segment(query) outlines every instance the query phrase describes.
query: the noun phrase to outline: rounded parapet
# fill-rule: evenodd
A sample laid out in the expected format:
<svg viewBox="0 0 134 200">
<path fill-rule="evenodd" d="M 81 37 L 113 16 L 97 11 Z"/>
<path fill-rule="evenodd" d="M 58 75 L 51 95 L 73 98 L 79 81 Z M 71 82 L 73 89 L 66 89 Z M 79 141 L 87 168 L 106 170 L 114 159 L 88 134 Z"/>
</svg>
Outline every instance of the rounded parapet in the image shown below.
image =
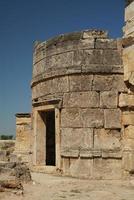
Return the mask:
<svg viewBox="0 0 134 200">
<path fill-rule="evenodd" d="M 49 79 L 53 77 L 63 76 L 68 74 L 85 73 L 123 73 L 122 63 L 119 49 L 118 48 L 118 41 L 113 39 L 107 39 L 107 32 L 100 30 L 85 30 L 87 31 L 76 32 L 57 36 L 44 42 L 36 42 L 34 47 L 33 64 L 33 76 L 31 86 L 33 86 L 40 82 L 44 81 L 45 79 Z"/>
</svg>

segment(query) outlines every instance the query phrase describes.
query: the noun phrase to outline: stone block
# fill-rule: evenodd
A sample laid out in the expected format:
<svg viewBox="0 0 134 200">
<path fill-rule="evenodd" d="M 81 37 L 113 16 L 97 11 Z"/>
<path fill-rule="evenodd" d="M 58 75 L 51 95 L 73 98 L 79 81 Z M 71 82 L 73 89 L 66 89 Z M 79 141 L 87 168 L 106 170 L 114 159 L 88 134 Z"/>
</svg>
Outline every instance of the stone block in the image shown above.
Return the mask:
<svg viewBox="0 0 134 200">
<path fill-rule="evenodd" d="M 66 127 L 70 128 L 69 127 L 71 128 L 76 127 L 76 128 L 78 127 L 82 127 L 82 123 L 80 113 L 80 109 L 78 108 L 69 108 L 65 109 L 62 109 L 61 112 L 61 127 Z"/>
<path fill-rule="evenodd" d="M 127 87 L 125 86 L 124 79 L 123 75 L 104 75 L 106 76 L 102 75 L 96 75 L 94 76 L 93 85 L 93 90 L 98 91 L 108 91 L 115 90 L 120 92 L 125 91 L 127 91 Z"/>
<path fill-rule="evenodd" d="M 36 90 L 36 94 L 37 92 L 36 97 L 38 97 L 52 94 L 52 80 L 48 80 L 40 83 L 36 86 L 34 87 L 38 88 Z"/>
<path fill-rule="evenodd" d="M 74 74 L 81 74 L 82 69 L 81 71 L 81 66 L 70 66 L 72 67 L 68 67 L 67 70 L 66 74 L 70 75 L 71 73 L 71 75 Z"/>
<path fill-rule="evenodd" d="M 100 95 L 100 107 L 103 108 L 117 108 L 118 98 L 118 92 L 116 91 L 103 91 L 105 92 L 101 92 Z"/>
<path fill-rule="evenodd" d="M 55 55 L 48 57 L 47 56 L 46 62 L 46 66 L 49 66 L 51 68 L 55 68 L 63 66 L 61 67 L 65 68 L 63 67 L 68 67 L 73 65 L 73 52 L 65 52 L 67 53 L 63 53 Z"/>
<path fill-rule="evenodd" d="M 103 55 L 103 50 L 93 50 L 89 49 L 91 50 L 78 50 L 74 52 L 73 65 L 88 66 L 94 64 L 103 64 L 103 58 L 102 53 Z"/>
<path fill-rule="evenodd" d="M 61 154 L 60 155 L 65 158 L 65 157 L 68 158 L 78 158 L 79 156 L 79 150 L 77 149 L 78 150 L 73 149 L 69 149 L 65 148 L 67 149 L 63 148 L 61 150 Z"/>
<path fill-rule="evenodd" d="M 123 169 L 129 172 L 134 171 L 134 151 L 127 151 L 123 152 Z"/>
<path fill-rule="evenodd" d="M 84 159 L 80 158 L 78 159 L 70 159 L 70 175 L 74 177 L 84 178 L 88 178 L 92 176 L 92 172 L 93 160 L 89 159 Z"/>
<path fill-rule="evenodd" d="M 133 94 L 129 94 L 121 93 L 119 96 L 119 106 L 122 107 L 134 107 L 134 95 Z"/>
<path fill-rule="evenodd" d="M 94 159 L 93 164 L 93 177 L 97 179 L 120 179 L 122 175 L 122 160 L 120 159 L 106 159 L 98 158 L 100 159 L 96 158 L 98 159 Z"/>
<path fill-rule="evenodd" d="M 122 63 L 121 51 L 120 53 L 119 50 L 114 50 L 106 49 L 108 50 L 104 50 L 104 56 L 103 54 L 104 59 L 103 60 L 103 64 L 108 65 L 121 65 Z"/>
<path fill-rule="evenodd" d="M 78 44 L 78 48 L 81 49 L 94 49 L 94 42 L 95 44 L 94 38 L 87 38 L 85 39 L 81 39 Z"/>
<path fill-rule="evenodd" d="M 70 159 L 68 158 L 62 158 L 62 168 L 65 175 L 69 175 L 70 161 Z"/>
<path fill-rule="evenodd" d="M 108 159 L 106 158 L 118 159 L 122 159 L 122 151 L 113 151 L 109 150 L 111 151 L 107 150 L 103 150 L 102 153 L 102 158 Z"/>
<path fill-rule="evenodd" d="M 40 43 L 38 46 L 38 49 L 36 46 L 36 49 L 35 49 L 33 57 L 34 57 L 33 61 L 33 65 L 34 64 L 38 62 L 44 58 L 45 57 L 44 52 L 43 48 L 44 50 L 44 43 Z"/>
<path fill-rule="evenodd" d="M 99 129 L 95 129 L 94 132 L 94 147 L 95 149 L 108 150 L 120 150 L 121 148 L 121 133 L 117 130 L 111 130 Z"/>
<path fill-rule="evenodd" d="M 89 65 L 82 65 L 82 72 L 85 73 L 104 74 L 123 74 L 124 71 L 123 66 L 124 65 L 112 65 L 108 64 L 110 65 L 104 64 L 91 64 Z"/>
<path fill-rule="evenodd" d="M 87 91 L 92 90 L 92 87 L 93 75 L 87 74 L 82 74 L 81 77 L 81 90 L 83 91 Z"/>
<path fill-rule="evenodd" d="M 29 113 L 29 116 L 25 117 L 26 116 L 22 117 L 24 116 L 20 117 L 16 117 L 16 124 L 19 125 L 25 125 L 31 123 L 31 117 Z M 25 116 L 25 113 L 24 114 Z M 19 126 L 18 125 L 18 127 L 19 127 Z"/>
<path fill-rule="evenodd" d="M 69 91 L 69 85 L 68 76 L 63 76 L 65 77 L 55 78 L 52 80 L 52 89 L 51 87 L 52 93 L 56 93 L 67 92 Z"/>
<path fill-rule="evenodd" d="M 120 109 L 108 109 L 104 110 L 104 117 L 105 123 L 104 127 L 107 129 L 120 129 L 121 127 L 121 113 Z"/>
<path fill-rule="evenodd" d="M 92 149 L 80 149 L 80 158 L 93 158 L 93 153 Z"/>
<path fill-rule="evenodd" d="M 131 125 L 126 128 L 125 129 L 125 138 L 133 139 L 134 141 L 134 124 L 133 126 Z M 133 146 L 133 148 L 134 148 L 134 147 Z"/>
<path fill-rule="evenodd" d="M 44 77 L 45 79 L 50 78 L 55 78 L 59 76 L 59 77 L 67 75 L 67 72 L 68 68 L 62 68 L 62 65 L 61 67 L 53 68 L 49 68 L 49 70 L 46 70 L 45 75 L 44 73 Z M 50 69 L 51 71 L 51 75 L 50 77 L 48 73 Z"/>
<path fill-rule="evenodd" d="M 127 87 L 124 82 L 124 75 L 120 75 L 122 74 L 118 75 L 113 75 L 113 79 L 112 90 L 116 90 L 120 92 L 127 92 L 128 88 L 127 90 Z"/>
<path fill-rule="evenodd" d="M 92 86 L 93 75 L 88 75 L 85 74 L 81 75 L 77 75 L 77 76 L 75 75 L 69 76 L 69 85 L 70 91 L 86 91 L 91 90 Z"/>
<path fill-rule="evenodd" d="M 123 111 L 122 120 L 122 124 L 125 125 L 134 125 L 134 111 L 130 111 L 129 113 L 129 111 L 125 111 L 124 113 Z"/>
<path fill-rule="evenodd" d="M 73 76 L 69 76 L 69 87 L 70 91 L 81 91 L 81 75 L 71 75 Z"/>
<path fill-rule="evenodd" d="M 134 150 L 134 139 L 129 139 L 131 138 L 124 137 L 123 144 L 124 149 L 127 150 Z"/>
<path fill-rule="evenodd" d="M 117 49 L 117 40 L 113 39 L 96 39 L 95 46 L 95 48 L 100 49 Z"/>
<path fill-rule="evenodd" d="M 86 108 L 88 109 L 82 109 L 81 112 L 82 120 L 84 128 L 85 127 L 103 127 L 104 123 L 104 111 L 100 109 L 90 109 Z"/>
<path fill-rule="evenodd" d="M 95 108 L 99 107 L 99 93 L 98 93 L 95 91 L 91 91 L 87 92 L 77 92 L 69 93 L 65 93 L 63 97 L 63 107 L 77 107 L 84 108 L 88 107 Z"/>
<path fill-rule="evenodd" d="M 61 148 L 62 150 L 66 150 L 67 148 L 67 151 L 70 150 L 68 151 L 72 150 L 87 149 L 87 150 L 93 147 L 93 129 L 89 128 L 62 128 L 61 131 Z"/>
<path fill-rule="evenodd" d="M 108 91 L 112 89 L 113 77 L 114 76 L 108 75 L 109 76 L 100 75 L 96 75 L 94 76 L 93 85 L 93 90 L 98 91 Z"/>
</svg>

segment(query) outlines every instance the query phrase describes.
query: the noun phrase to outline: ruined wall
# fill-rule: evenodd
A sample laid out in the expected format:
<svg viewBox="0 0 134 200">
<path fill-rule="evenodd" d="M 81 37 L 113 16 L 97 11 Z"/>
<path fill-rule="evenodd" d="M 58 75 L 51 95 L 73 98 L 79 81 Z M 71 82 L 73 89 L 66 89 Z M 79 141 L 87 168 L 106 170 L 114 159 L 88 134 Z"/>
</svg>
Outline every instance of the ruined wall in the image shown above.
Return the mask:
<svg viewBox="0 0 134 200">
<path fill-rule="evenodd" d="M 15 148 L 15 140 L 0 140 L 0 162 L 3 161 L 1 162 L 5 161 L 4 162 L 10 161 L 11 154 L 12 154 Z"/>
<path fill-rule="evenodd" d="M 121 178 L 122 174 L 123 129 L 122 128 L 122 122 L 123 118 L 119 103 L 119 96 L 121 99 L 121 94 L 127 94 L 127 88 L 124 82 L 124 71 L 122 61 L 122 54 L 120 41 L 112 39 L 108 39 L 106 32 L 97 30 L 89 31 L 91 30 L 62 35 L 45 42 L 36 42 L 34 51 L 33 70 L 33 77 L 31 85 L 32 89 L 33 118 L 35 110 L 41 105 L 52 104 L 57 100 L 61 103 L 59 105 L 60 117 L 60 151 L 61 163 L 60 167 L 63 171 L 66 174 L 78 177 L 99 178 L 113 179 L 117 178 Z M 41 148 L 45 148 L 38 143 L 40 135 L 36 134 L 35 149 L 38 145 Z M 39 162 L 40 158 L 37 150 L 36 154 Z"/>
<path fill-rule="evenodd" d="M 123 115 L 124 135 L 124 139 L 123 146 L 124 144 L 123 157 L 124 169 L 125 169 L 124 173 L 126 176 L 134 174 L 134 1 L 132 0 L 127 2 L 125 10 L 125 26 L 123 30 L 124 30 L 124 37 L 122 41 L 123 45 L 123 54 L 124 74 L 124 79 L 127 85 L 128 89 L 128 93 L 120 95 L 120 105 L 122 108 Z"/>
<path fill-rule="evenodd" d="M 15 150 L 14 154 L 16 154 L 19 158 L 21 160 L 25 162 L 29 162 L 30 164 L 31 160 L 32 146 L 32 138 L 31 121 L 31 114 L 27 113 L 19 113 L 17 114 L 16 115 L 16 137 Z"/>
</svg>

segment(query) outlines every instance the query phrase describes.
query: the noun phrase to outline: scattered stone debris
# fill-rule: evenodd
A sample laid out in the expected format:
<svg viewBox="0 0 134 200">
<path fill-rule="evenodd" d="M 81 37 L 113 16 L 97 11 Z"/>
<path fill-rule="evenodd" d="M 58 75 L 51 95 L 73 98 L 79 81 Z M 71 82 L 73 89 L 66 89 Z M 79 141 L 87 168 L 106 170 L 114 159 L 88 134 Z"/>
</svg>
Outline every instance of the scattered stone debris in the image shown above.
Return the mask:
<svg viewBox="0 0 134 200">
<path fill-rule="evenodd" d="M 0 179 L 0 188 L 10 189 L 14 189 L 23 190 L 23 187 L 21 182 L 17 180 L 3 180 L 1 181 Z"/>
<path fill-rule="evenodd" d="M 23 193 L 23 183 L 27 183 L 31 181 L 32 180 L 31 177 L 30 170 L 25 163 L 9 162 L 2 162 L 4 163 L 0 163 L 0 192 L 11 192 L 18 195 L 22 195 Z"/>
<path fill-rule="evenodd" d="M 31 177 L 30 170 L 25 163 L 17 163 L 14 169 L 14 174 L 17 179 L 24 182 L 30 182 L 31 181 Z"/>
</svg>

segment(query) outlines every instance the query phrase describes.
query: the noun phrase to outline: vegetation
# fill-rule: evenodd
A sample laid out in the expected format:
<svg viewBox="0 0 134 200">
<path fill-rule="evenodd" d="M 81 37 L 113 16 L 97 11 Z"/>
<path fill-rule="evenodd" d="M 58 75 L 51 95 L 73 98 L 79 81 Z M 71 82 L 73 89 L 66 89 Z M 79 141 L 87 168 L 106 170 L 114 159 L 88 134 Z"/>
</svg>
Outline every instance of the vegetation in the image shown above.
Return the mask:
<svg viewBox="0 0 134 200">
<path fill-rule="evenodd" d="M 4 135 L 4 134 L 0 136 L 0 139 L 3 140 L 12 140 L 13 139 L 13 135 Z"/>
</svg>

